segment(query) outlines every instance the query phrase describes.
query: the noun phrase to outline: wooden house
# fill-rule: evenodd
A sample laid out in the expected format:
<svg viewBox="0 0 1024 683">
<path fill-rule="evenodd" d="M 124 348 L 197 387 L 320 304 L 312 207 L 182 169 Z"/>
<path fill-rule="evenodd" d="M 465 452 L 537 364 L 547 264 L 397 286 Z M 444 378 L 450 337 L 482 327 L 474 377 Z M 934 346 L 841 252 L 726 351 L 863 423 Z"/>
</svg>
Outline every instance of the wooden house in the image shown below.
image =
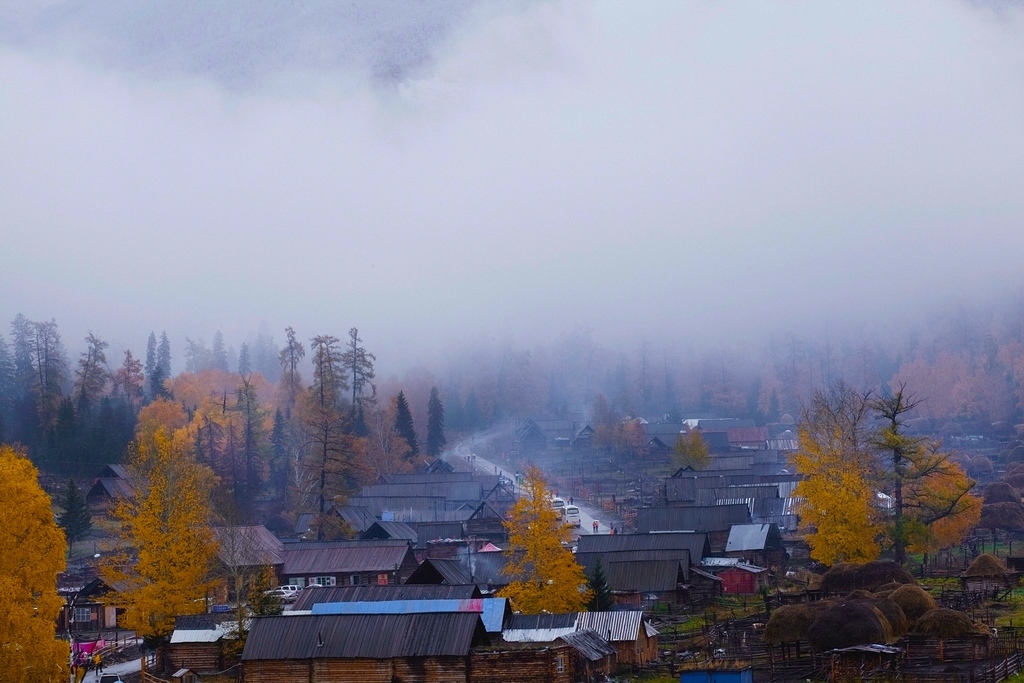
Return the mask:
<svg viewBox="0 0 1024 683">
<path fill-rule="evenodd" d="M 85 496 L 88 506 L 95 511 L 111 511 L 120 501 L 134 498 L 134 490 L 126 467 L 118 464 L 109 464 L 102 468 Z"/>
<path fill-rule="evenodd" d="M 478 613 L 452 613 L 380 614 L 322 614 L 261 617 L 253 619 L 242 657 L 245 683 L 325 683 L 331 681 L 358 681 L 362 683 L 420 683 L 465 682 L 469 680 L 470 654 L 474 646 L 489 645 L 489 640 Z"/>
<path fill-rule="evenodd" d="M 383 585 L 404 583 L 416 568 L 417 564 L 409 542 L 400 540 L 372 540 L 362 541 L 303 542 L 286 544 L 281 552 L 282 561 L 279 578 L 281 583 L 303 586 L 327 586 L 372 584 Z"/>
<path fill-rule="evenodd" d="M 273 571 L 276 577 L 282 569 L 284 544 L 264 526 L 259 525 L 237 526 L 213 527 L 212 531 L 217 544 L 217 559 L 222 571 L 218 572 L 219 576 L 223 577 L 213 588 L 215 599 L 222 603 L 234 600 L 235 586 L 228 577 L 242 574 L 253 575 L 262 568 L 266 567 Z"/>
<path fill-rule="evenodd" d="M 595 631 L 616 653 L 616 663 L 619 668 L 626 666 L 643 666 L 655 660 L 658 654 L 657 641 L 657 631 L 644 618 L 644 613 L 639 610 L 606 612 L 584 612 L 564 614 L 514 615 L 503 633 L 504 639 L 509 642 L 551 642 L 566 635 L 585 630 Z"/>
<path fill-rule="evenodd" d="M 748 564 L 736 558 L 706 558 L 702 566 L 703 570 L 712 573 L 722 581 L 722 594 L 730 594 L 751 595 L 759 593 L 762 587 L 766 586 L 768 573 L 765 568 Z"/>
<path fill-rule="evenodd" d="M 733 525 L 749 523 L 751 518 L 749 507 L 745 502 L 723 505 L 641 508 L 637 510 L 636 527 L 638 533 L 674 531 L 685 531 L 702 532 L 707 534 L 712 552 L 720 552 L 725 549 L 730 530 Z"/>
<path fill-rule="evenodd" d="M 116 595 L 118 591 L 99 578 L 94 578 L 69 597 L 58 618 L 58 631 L 75 633 L 100 631 L 118 628 L 118 611 L 124 611 L 116 607 Z"/>
<path fill-rule="evenodd" d="M 787 564 L 787 555 L 778 526 L 774 524 L 735 524 L 730 528 L 724 554 L 728 557 L 738 558 L 748 563 L 765 567 L 778 571 L 784 571 Z"/>
<path fill-rule="evenodd" d="M 237 655 L 232 652 L 233 641 L 237 638 L 238 627 L 233 614 L 200 614 L 177 617 L 169 643 L 162 648 L 165 669 L 172 671 L 188 669 L 200 675 L 218 673 L 238 663 Z"/>
<path fill-rule="evenodd" d="M 583 629 L 557 637 L 555 642 L 562 641 L 573 647 L 574 668 L 575 672 L 574 680 L 578 683 L 594 683 L 605 680 L 614 673 L 617 668 L 616 651 L 602 636 L 592 629 Z"/>
<path fill-rule="evenodd" d="M 577 674 L 578 652 L 566 642 L 557 642 L 543 648 L 532 644 L 504 644 L 500 646 L 475 648 L 470 655 L 469 673 L 468 682 L 473 683 L 507 683 L 511 680 L 518 681 L 543 681 L 547 683 L 573 683 L 586 679 L 584 671 Z"/>
</svg>

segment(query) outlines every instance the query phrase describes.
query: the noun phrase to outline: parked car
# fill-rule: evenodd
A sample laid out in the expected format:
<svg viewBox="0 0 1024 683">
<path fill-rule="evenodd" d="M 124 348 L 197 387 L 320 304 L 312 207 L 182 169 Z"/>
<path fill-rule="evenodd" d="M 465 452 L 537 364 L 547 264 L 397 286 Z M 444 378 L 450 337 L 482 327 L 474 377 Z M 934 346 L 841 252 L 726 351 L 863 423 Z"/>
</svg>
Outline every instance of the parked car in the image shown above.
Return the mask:
<svg viewBox="0 0 1024 683">
<path fill-rule="evenodd" d="M 580 509 L 576 506 L 570 505 L 565 508 L 565 521 L 570 525 L 577 528 L 581 526 L 581 518 Z"/>
<path fill-rule="evenodd" d="M 280 598 L 284 602 L 294 602 L 302 589 L 297 586 L 288 584 L 290 585 L 282 585 L 268 592 L 269 595 Z"/>
<path fill-rule="evenodd" d="M 113 674 L 102 674 L 99 679 L 99 683 L 124 683 L 119 675 Z"/>
</svg>

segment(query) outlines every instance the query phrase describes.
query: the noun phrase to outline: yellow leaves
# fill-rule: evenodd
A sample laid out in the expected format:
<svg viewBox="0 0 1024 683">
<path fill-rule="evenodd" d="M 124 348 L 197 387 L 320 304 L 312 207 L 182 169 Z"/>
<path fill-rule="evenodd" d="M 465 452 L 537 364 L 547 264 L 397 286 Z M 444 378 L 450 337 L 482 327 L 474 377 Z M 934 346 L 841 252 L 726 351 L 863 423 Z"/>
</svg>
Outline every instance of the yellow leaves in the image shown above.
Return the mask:
<svg viewBox="0 0 1024 683">
<path fill-rule="evenodd" d="M 0 556 L 0 640 L 0 679 L 20 683 L 42 683 L 66 678 L 67 644 L 54 639 L 56 622 L 62 603 L 56 589 L 57 574 L 65 568 L 65 538 L 54 519 L 49 498 L 39 485 L 37 471 L 28 459 L 9 446 L 0 445 L 0 528 L 0 546 L 5 550 Z"/>
<path fill-rule="evenodd" d="M 800 428 L 801 450 L 794 458 L 797 470 L 805 477 L 798 485 L 794 495 L 801 499 L 800 508 L 801 526 L 810 532 L 808 538 L 812 558 L 829 565 L 839 562 L 862 562 L 876 559 L 880 551 L 878 539 L 882 532 L 869 471 L 863 465 L 863 460 L 844 452 L 838 431 L 826 432 L 825 439 L 805 428 Z"/>
<path fill-rule="evenodd" d="M 121 548 L 119 553 L 103 563 L 101 574 L 106 582 L 117 587 L 122 592 L 117 598 L 126 609 L 124 624 L 144 636 L 162 637 L 171 631 L 175 615 L 203 612 L 204 604 L 196 601 L 204 597 L 208 586 L 207 578 L 215 548 L 209 525 L 209 496 L 213 478 L 209 469 L 192 461 L 188 444 L 171 437 L 161 428 L 149 435 L 142 433 L 128 466 L 137 497 L 119 504 L 115 514 L 121 524 Z"/>
<path fill-rule="evenodd" d="M 973 482 L 959 465 L 947 459 L 946 455 L 923 447 L 912 459 L 913 470 L 922 473 L 920 477 L 909 484 L 904 492 L 909 515 L 922 522 L 911 529 L 909 549 L 914 552 L 930 552 L 958 544 L 977 526 L 981 516 L 982 500 L 969 492 L 973 487 Z"/>
<path fill-rule="evenodd" d="M 141 433 L 146 432 L 151 433 L 163 427 L 169 433 L 186 426 L 188 422 L 188 417 L 180 404 L 171 400 L 157 399 L 141 409 L 139 413 L 137 431 Z"/>
<path fill-rule="evenodd" d="M 707 445 L 704 441 L 699 430 L 693 430 L 685 435 L 680 435 L 674 445 L 673 458 L 680 467 L 690 467 L 697 470 L 707 469 L 711 461 Z"/>
<path fill-rule="evenodd" d="M 583 568 L 576 562 L 571 551 L 564 546 L 571 538 L 571 531 L 551 504 L 550 496 L 539 469 L 529 465 L 522 495 L 510 511 L 506 527 L 509 533 L 508 563 L 504 571 L 508 575 L 515 578 L 499 595 L 510 599 L 516 610 L 529 614 L 542 612 L 561 613 L 581 611 L 585 609 L 591 595 Z"/>
</svg>

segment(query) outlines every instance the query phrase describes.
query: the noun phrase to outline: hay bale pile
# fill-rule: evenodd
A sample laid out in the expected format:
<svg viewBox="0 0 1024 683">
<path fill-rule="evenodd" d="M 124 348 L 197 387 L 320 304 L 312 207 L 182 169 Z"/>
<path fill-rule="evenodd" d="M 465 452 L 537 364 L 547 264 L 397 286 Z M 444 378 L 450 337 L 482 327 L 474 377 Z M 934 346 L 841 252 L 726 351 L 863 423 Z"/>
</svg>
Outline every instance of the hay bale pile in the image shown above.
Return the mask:
<svg viewBox="0 0 1024 683">
<path fill-rule="evenodd" d="M 913 628 L 919 620 L 925 613 L 938 608 L 938 604 L 928 592 L 916 585 L 905 585 L 892 592 L 889 598 L 900 607 L 907 620 L 909 628 Z"/>
<path fill-rule="evenodd" d="M 872 591 L 883 585 L 891 583 L 908 584 L 914 584 L 915 580 L 903 566 L 894 562 L 871 562 L 863 564 L 840 563 L 830 568 L 823 577 L 822 588 L 828 593 L 847 593 L 851 591 L 860 589 Z"/>
<path fill-rule="evenodd" d="M 1020 505 L 1021 497 L 1011 485 L 1002 481 L 990 484 L 984 488 L 984 493 L 983 500 L 985 504 L 1006 503 L 1015 503 Z"/>
<path fill-rule="evenodd" d="M 893 642 L 896 638 L 889 623 L 879 610 L 866 601 L 850 601 L 834 605 L 821 612 L 813 622 L 808 632 L 808 641 L 815 650 L 822 651 L 865 644 Z"/>
<path fill-rule="evenodd" d="M 762 637 L 764 641 L 773 645 L 801 641 L 807 641 L 809 629 L 819 614 L 832 604 L 828 601 L 818 601 L 820 602 L 805 603 L 782 606 L 774 610 L 764 630 Z"/>
<path fill-rule="evenodd" d="M 976 624 L 963 612 L 945 608 L 937 608 L 923 614 L 914 629 L 914 634 L 945 638 L 955 638 L 983 634 L 988 635 L 988 631 L 984 626 Z"/>
<path fill-rule="evenodd" d="M 981 517 L 978 524 L 978 528 L 993 529 L 1024 529 L 1024 508 L 1020 503 L 1008 502 L 989 503 L 983 504 Z"/>
<path fill-rule="evenodd" d="M 989 553 L 983 553 L 976 558 L 960 576 L 964 578 L 1002 578 L 1012 573 L 999 558 Z"/>
<path fill-rule="evenodd" d="M 908 633 L 909 629 L 909 624 L 908 620 L 899 604 L 890 599 L 884 598 L 877 598 L 866 602 L 881 613 L 888 623 L 891 631 L 894 637 L 899 638 Z"/>
</svg>

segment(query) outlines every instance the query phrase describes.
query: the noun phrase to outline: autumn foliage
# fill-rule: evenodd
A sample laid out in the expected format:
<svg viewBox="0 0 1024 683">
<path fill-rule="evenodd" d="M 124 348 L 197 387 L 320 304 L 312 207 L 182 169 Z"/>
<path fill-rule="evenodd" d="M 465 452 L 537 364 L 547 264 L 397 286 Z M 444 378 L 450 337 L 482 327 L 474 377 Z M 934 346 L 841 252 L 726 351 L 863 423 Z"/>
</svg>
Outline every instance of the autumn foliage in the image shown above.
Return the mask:
<svg viewBox="0 0 1024 683">
<path fill-rule="evenodd" d="M 510 511 L 506 525 L 509 536 L 509 546 L 506 552 L 509 560 L 503 572 L 514 579 L 498 595 L 510 599 L 515 610 L 527 614 L 534 614 L 542 612 L 565 613 L 585 610 L 591 596 L 587 576 L 565 544 L 571 539 L 570 530 L 556 510 L 552 507 L 550 493 L 544 482 L 541 471 L 534 466 L 528 466 L 525 473 L 526 477 L 521 497 Z"/>
<path fill-rule="evenodd" d="M 807 427 L 800 429 L 801 449 L 794 459 L 798 471 L 806 477 L 798 484 L 795 495 L 802 501 L 799 508 L 802 527 L 811 531 L 808 537 L 811 557 L 827 565 L 843 562 L 865 562 L 875 560 L 880 552 L 879 538 L 882 531 L 879 511 L 874 503 L 874 487 L 864 458 L 850 457 L 845 440 L 837 427 L 833 427 L 830 433 L 814 433 Z"/>
<path fill-rule="evenodd" d="M 0 498 L 4 503 L 0 517 L 0 548 L 19 551 L 0 554 L 0 632 L 0 680 L 18 683 L 44 683 L 67 679 L 68 646 L 55 638 L 56 621 L 63 601 L 57 594 L 57 574 L 65 568 L 65 538 L 54 519 L 49 498 L 39 485 L 37 471 L 26 456 L 5 445 L 0 445 Z"/>
<path fill-rule="evenodd" d="M 136 496 L 117 505 L 115 515 L 121 525 L 119 550 L 101 565 L 101 575 L 107 583 L 118 587 L 120 606 L 125 608 L 123 625 L 138 632 L 140 636 L 157 639 L 170 635 L 175 616 L 202 612 L 215 545 L 209 525 L 209 495 L 215 479 L 208 468 L 195 462 L 187 439 L 171 437 L 163 427 L 150 432 L 142 432 L 130 456 L 129 469 Z"/>
</svg>

